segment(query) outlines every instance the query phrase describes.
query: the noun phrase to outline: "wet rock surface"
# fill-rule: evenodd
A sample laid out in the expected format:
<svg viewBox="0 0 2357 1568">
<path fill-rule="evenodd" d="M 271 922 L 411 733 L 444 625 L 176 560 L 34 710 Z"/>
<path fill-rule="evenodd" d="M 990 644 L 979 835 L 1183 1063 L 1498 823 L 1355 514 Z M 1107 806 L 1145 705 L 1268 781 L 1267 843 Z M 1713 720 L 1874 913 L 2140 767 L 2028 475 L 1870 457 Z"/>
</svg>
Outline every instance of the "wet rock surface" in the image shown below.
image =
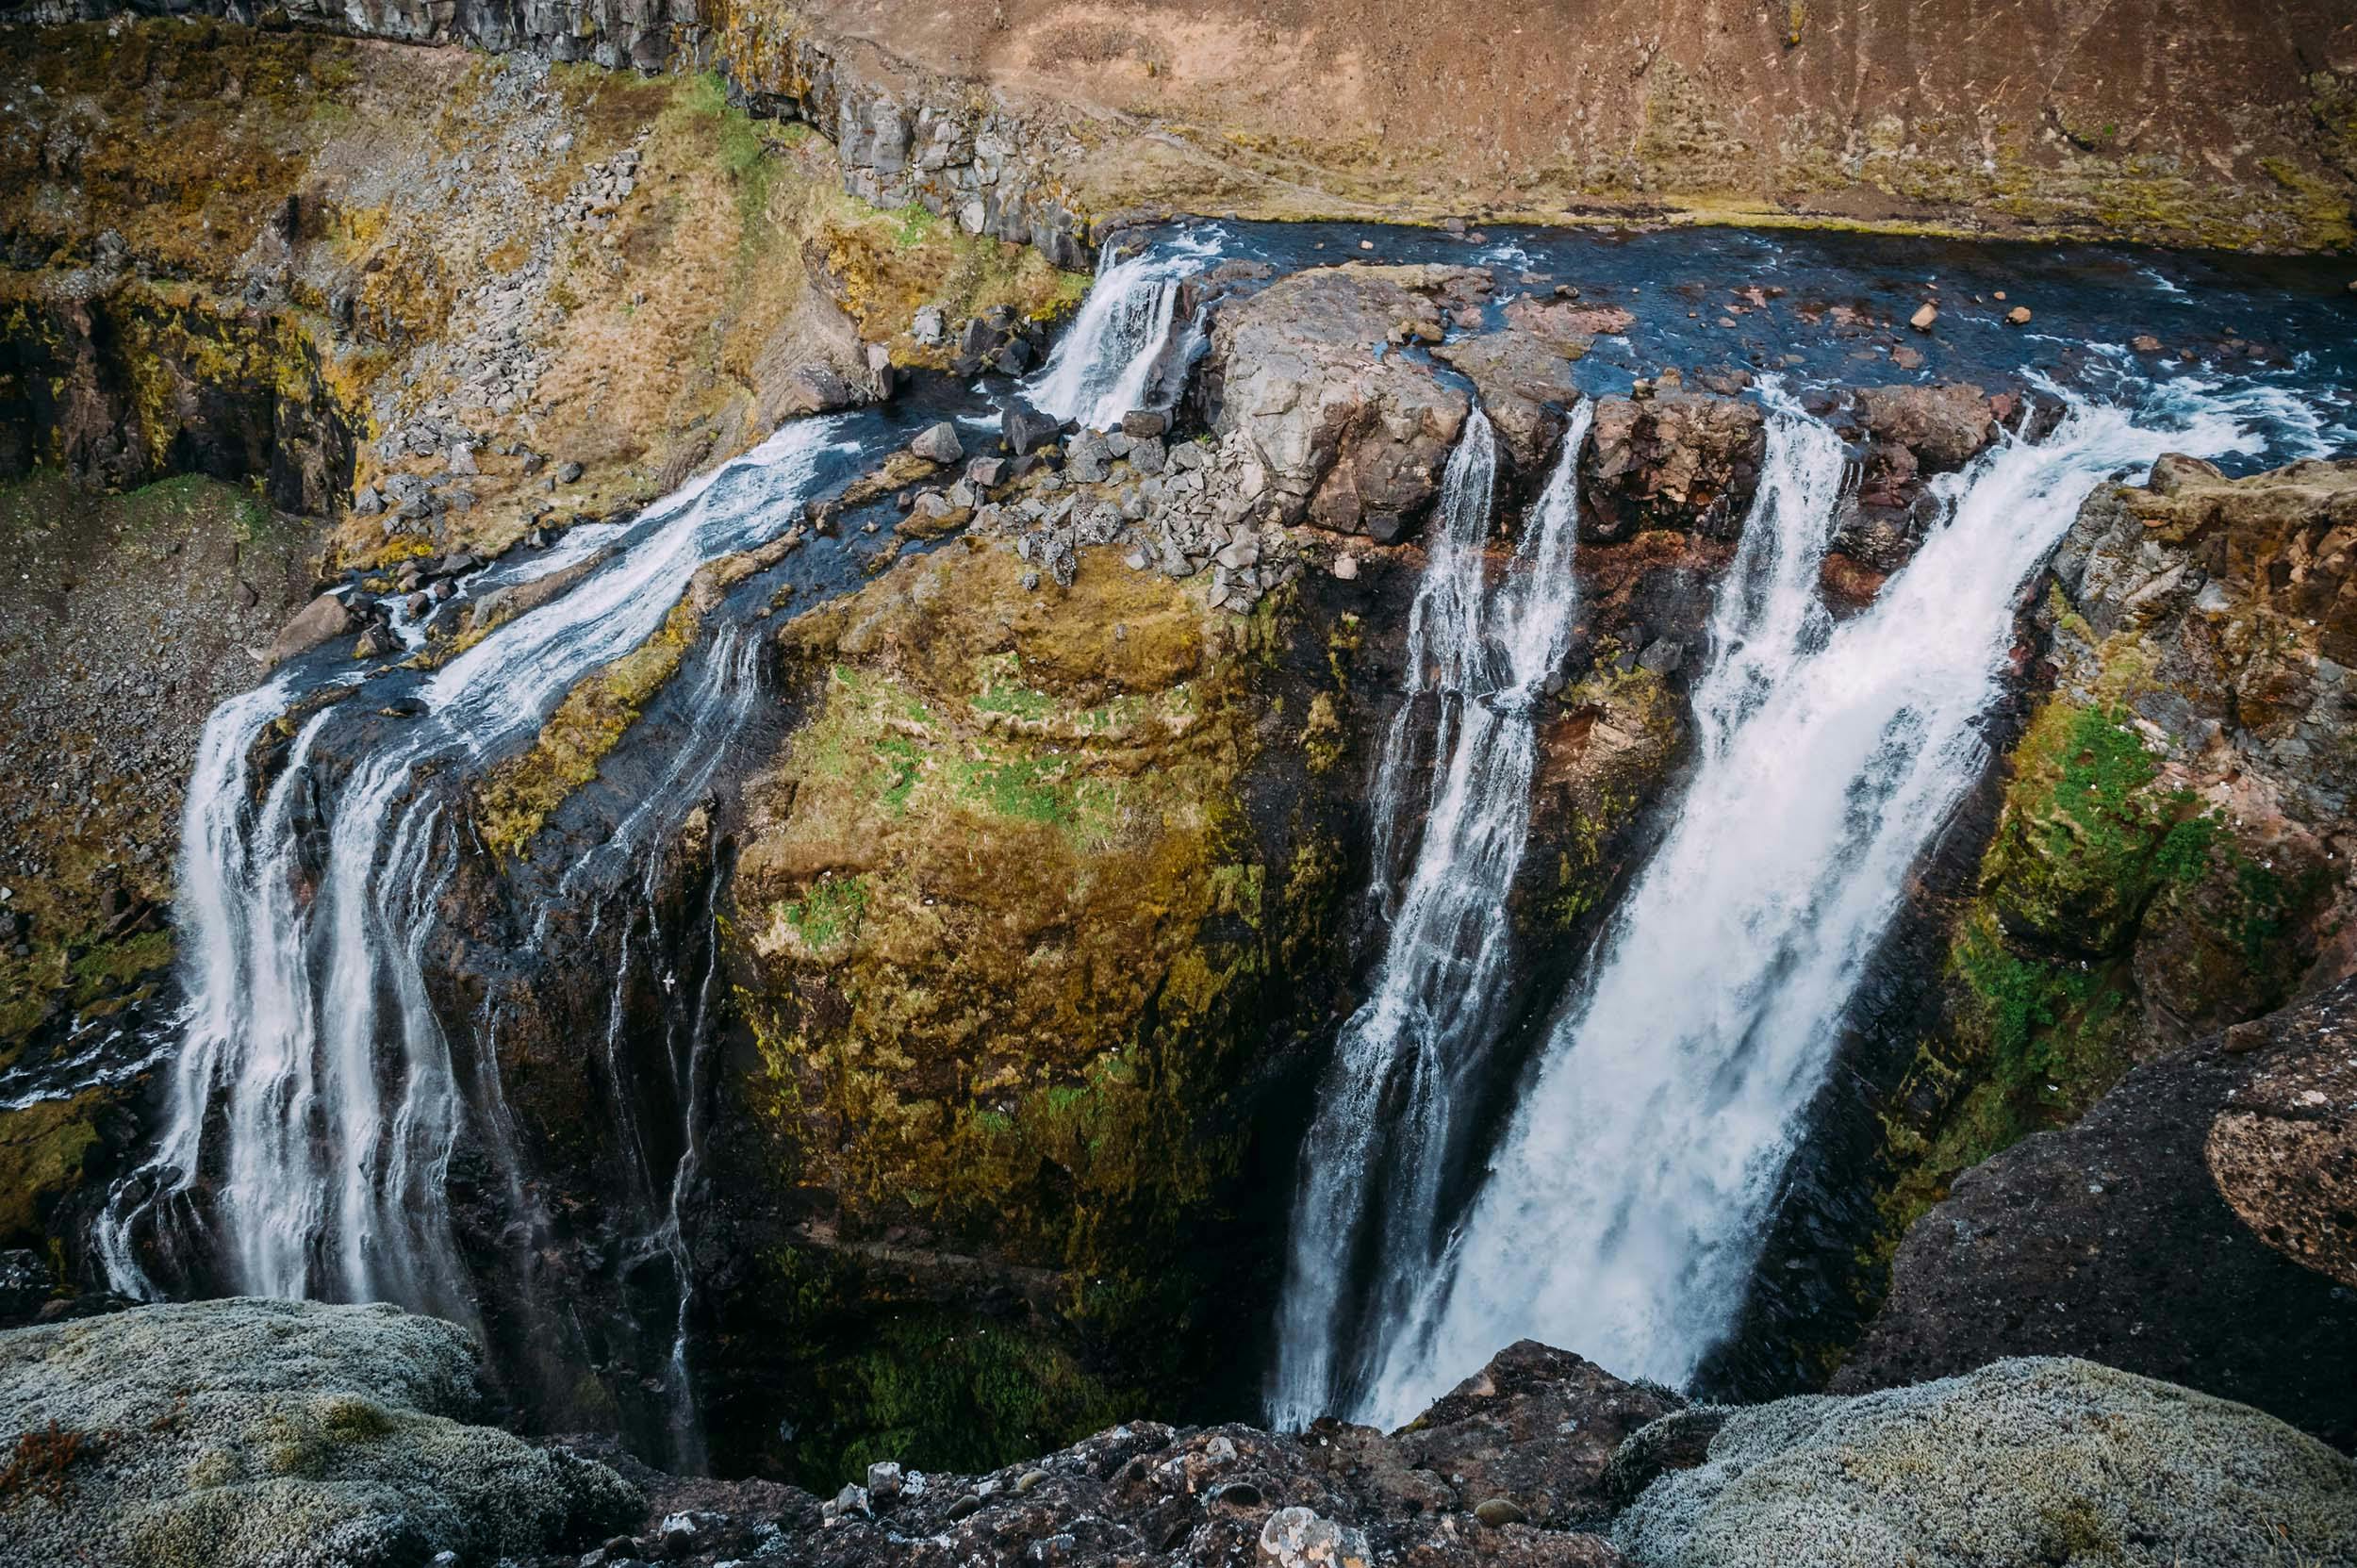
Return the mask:
<svg viewBox="0 0 2357 1568">
<path fill-rule="evenodd" d="M 2357 1297 L 2345 1281 L 2357 1265 L 2357 1238 L 2347 1211 L 2357 1158 L 2357 982 L 2346 982 L 2321 996 L 2134 1070 L 2072 1128 L 2033 1135 L 1956 1179 L 1949 1197 L 1914 1223 L 1893 1262 L 1891 1296 L 1831 1385 L 1845 1394 L 1951 1375 L 2013 1355 L 2074 1355 L 2252 1405 L 2345 1448 L 2357 1439 L 2357 1420 L 2345 1393 L 2357 1383 Z"/>
</svg>

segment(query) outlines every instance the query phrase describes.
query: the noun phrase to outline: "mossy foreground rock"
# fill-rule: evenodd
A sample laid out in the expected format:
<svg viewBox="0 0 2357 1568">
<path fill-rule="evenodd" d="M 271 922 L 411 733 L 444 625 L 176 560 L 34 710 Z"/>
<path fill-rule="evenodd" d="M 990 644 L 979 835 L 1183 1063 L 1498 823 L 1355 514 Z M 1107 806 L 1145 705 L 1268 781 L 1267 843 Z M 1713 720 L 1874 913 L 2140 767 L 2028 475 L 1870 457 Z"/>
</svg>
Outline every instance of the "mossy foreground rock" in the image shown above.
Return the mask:
<svg viewBox="0 0 2357 1568">
<path fill-rule="evenodd" d="M 1727 1420 L 1701 1466 L 1656 1480 L 1618 1522 L 1615 1543 L 1644 1568 L 1743 1568 L 1806 1563 L 1825 1568 L 1954 1568 L 2041 1563 L 2176 1564 L 2351 1563 L 2357 1554 L 2357 1470 L 2346 1457 L 2251 1409 L 2073 1359 L 2005 1361 L 1963 1377 L 1853 1399 L 1805 1395 L 1743 1411 Z"/>
<path fill-rule="evenodd" d="M 470 1561 L 582 1544 L 637 1518 L 640 1499 L 612 1470 L 464 1420 L 475 1403 L 475 1347 L 464 1329 L 390 1308 L 232 1299 L 155 1307 L 0 1336 L 0 1561 L 118 1563 L 135 1568 L 411 1564 L 447 1549 Z"/>
</svg>

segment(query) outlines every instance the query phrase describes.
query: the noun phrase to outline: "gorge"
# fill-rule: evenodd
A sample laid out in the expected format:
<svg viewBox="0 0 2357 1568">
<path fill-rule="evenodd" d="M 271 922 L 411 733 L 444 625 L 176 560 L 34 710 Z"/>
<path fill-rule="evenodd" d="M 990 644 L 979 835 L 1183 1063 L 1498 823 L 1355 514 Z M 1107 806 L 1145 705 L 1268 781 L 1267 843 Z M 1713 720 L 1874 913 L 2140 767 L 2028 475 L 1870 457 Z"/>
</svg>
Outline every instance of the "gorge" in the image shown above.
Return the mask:
<svg viewBox="0 0 2357 1568">
<path fill-rule="evenodd" d="M 2068 135 L 1993 146 L 1986 188 L 1929 172 L 1958 153 L 1919 88 L 1912 141 L 1812 162 L 1821 51 L 1889 48 L 1876 6 L 1789 21 L 1784 104 L 1700 116 L 1692 81 L 1743 79 L 1673 7 L 1624 143 L 1612 88 L 1557 150 L 1449 163 L 1420 117 L 1379 157 L 1342 149 L 1396 60 L 1310 52 L 1280 100 L 1228 92 L 1242 37 L 1272 60 L 1363 17 L 1243 24 L 1208 3 L 1182 26 L 1010 6 L 972 45 L 902 7 L 536 14 L 0 12 L 1 512 L 21 580 L 0 619 L 1 820 L 0 1558 L 135 1562 L 2005 1562 L 2357 1561 L 2349 879 L 2357 388 L 2346 23 L 2320 12 L 2297 90 L 2184 74 L 2183 125 L 2091 131 L 2100 70 L 2049 90 Z M 2215 114 L 2247 134 L 2208 164 L 2172 150 Z"/>
</svg>

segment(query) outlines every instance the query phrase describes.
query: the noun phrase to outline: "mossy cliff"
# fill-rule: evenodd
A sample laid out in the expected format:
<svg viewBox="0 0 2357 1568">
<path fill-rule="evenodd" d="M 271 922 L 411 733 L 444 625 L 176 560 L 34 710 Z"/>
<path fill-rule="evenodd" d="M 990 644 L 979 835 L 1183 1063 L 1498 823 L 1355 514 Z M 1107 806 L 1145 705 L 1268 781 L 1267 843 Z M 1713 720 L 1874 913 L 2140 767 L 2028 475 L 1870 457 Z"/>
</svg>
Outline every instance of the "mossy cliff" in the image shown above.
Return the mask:
<svg viewBox="0 0 2357 1568">
<path fill-rule="evenodd" d="M 1069 588 L 1025 592 L 1014 551 L 976 539 L 901 565 L 859 595 L 797 619 L 780 638 L 806 713 L 772 767 L 749 782 L 724 943 L 745 1035 L 733 1082 L 733 1181 L 758 1182 L 783 1201 L 783 1218 L 722 1313 L 731 1364 L 769 1363 L 778 1381 L 735 1420 L 790 1408 L 800 1435 L 783 1453 L 773 1431 L 740 1432 L 813 1480 L 832 1484 L 860 1458 L 971 1463 L 1194 1393 L 1235 1326 L 1219 1310 L 1224 1285 L 1266 1269 L 1267 1208 L 1288 1164 L 1272 1089 L 1301 1069 L 1300 1032 L 1321 1022 L 1338 977 L 1337 911 L 1351 887 L 1349 803 L 1307 787 L 1312 751 L 1295 739 L 1321 702 L 1338 744 L 1332 616 L 1289 592 L 1244 619 L 1207 610 L 1200 590 L 1088 550 Z"/>
<path fill-rule="evenodd" d="M 2357 465 L 2307 463 L 2236 481 L 2190 459 L 2163 458 L 2146 486 L 2107 487 L 2089 499 L 2060 553 L 2036 617 L 2053 682 L 2006 761 L 2003 812 L 1975 885 L 1955 911 L 1941 982 L 1942 1023 L 1922 1044 L 1886 1116 L 1882 1239 L 1869 1263 L 1871 1281 L 1903 1231 L 1964 1170 L 2035 1131 L 2070 1124 L 2137 1061 L 2275 1008 L 2348 971 L 2346 839 L 2357 759 L 2345 661 L 2357 656 L 2357 622 L 2347 608 L 2348 542 L 2357 522 Z"/>
</svg>

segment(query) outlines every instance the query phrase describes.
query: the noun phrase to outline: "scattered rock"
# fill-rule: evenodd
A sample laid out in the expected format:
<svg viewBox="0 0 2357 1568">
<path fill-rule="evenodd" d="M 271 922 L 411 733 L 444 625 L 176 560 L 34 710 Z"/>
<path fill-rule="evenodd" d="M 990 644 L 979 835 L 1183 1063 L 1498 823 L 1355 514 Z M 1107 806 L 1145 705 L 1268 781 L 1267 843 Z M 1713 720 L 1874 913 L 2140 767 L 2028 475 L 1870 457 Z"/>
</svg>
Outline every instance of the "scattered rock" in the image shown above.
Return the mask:
<svg viewBox="0 0 2357 1568">
<path fill-rule="evenodd" d="M 1920 333 L 1928 333 L 1937 321 L 1939 312 L 1935 305 L 1927 302 L 1920 306 L 1909 319 L 1909 326 Z"/>
<path fill-rule="evenodd" d="M 1053 418 L 1023 403 L 1011 401 L 1001 411 L 1001 438 L 1008 451 L 1017 457 L 1027 456 L 1054 442 L 1061 433 L 1061 425 Z"/>
<path fill-rule="evenodd" d="M 2015 306 L 2006 313 L 2005 319 L 2010 324 L 2022 325 L 2029 323 L 2033 318 L 2032 310 L 2025 306 Z"/>
<path fill-rule="evenodd" d="M 584 466 L 576 461 L 568 461 L 560 466 L 555 476 L 560 484 L 570 485 L 581 479 L 585 471 Z"/>
</svg>

